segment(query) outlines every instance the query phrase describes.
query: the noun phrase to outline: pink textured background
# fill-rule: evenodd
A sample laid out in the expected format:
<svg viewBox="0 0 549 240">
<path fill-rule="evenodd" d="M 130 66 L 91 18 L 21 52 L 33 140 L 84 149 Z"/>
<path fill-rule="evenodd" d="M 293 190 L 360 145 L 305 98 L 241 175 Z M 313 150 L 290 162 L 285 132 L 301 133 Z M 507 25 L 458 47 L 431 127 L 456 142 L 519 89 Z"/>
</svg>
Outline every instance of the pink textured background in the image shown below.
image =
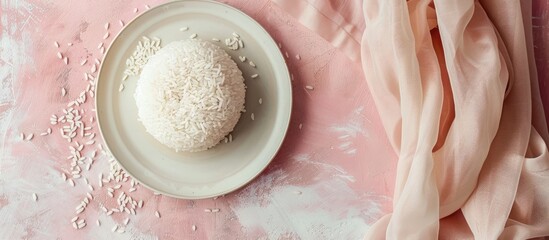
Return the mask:
<svg viewBox="0 0 549 240">
<path fill-rule="evenodd" d="M 237 0 L 223 1 L 244 11 L 265 27 L 274 39 L 282 44 L 282 51 L 290 53 L 289 68 L 297 80 L 293 83 L 294 110 L 288 136 L 280 152 L 266 171 L 244 188 L 220 198 L 194 201 L 157 196 L 147 189 L 139 186 L 137 191 L 127 194 L 146 202 L 135 216 L 119 212 L 107 217 L 98 207 L 100 203 L 110 207 L 115 207 L 114 198 L 107 197 L 106 188 L 97 187 L 97 174 L 108 172 L 107 156 L 99 155 L 89 172 L 83 172 L 95 189 L 92 193 L 95 198 L 79 216 L 87 221 L 87 226 L 79 230 L 73 229 L 69 220 L 76 215 L 74 209 L 89 190 L 80 178 L 74 188 L 61 179 L 60 172 L 70 168 L 68 143 L 59 136 L 57 126 L 51 126 L 48 119 L 53 113 L 57 114 L 86 87 L 82 72 L 88 71 L 94 58 L 103 58 L 97 47 L 105 32 L 104 23 L 111 22 L 111 36 L 120 31 L 119 20 L 127 22 L 145 10 L 145 4 L 155 6 L 165 1 L 108 1 L 3 0 L 0 6 L 0 239 L 307 239 L 360 239 L 375 220 L 390 210 L 396 158 L 388 144 L 369 93 L 359 64 L 352 62 L 322 39 L 299 24 L 268 0 Z M 544 102 L 549 101 L 545 82 L 548 75 L 547 40 L 548 1 L 534 1 L 534 36 L 536 40 L 536 57 Z M 121 223 L 127 216 L 131 219 L 124 233 L 111 233 L 112 225 Z M 94 114 L 92 100 L 82 106 L 86 120 Z M 36 134 L 32 141 L 22 141 L 19 136 L 20 132 Z M 68 66 L 56 58 L 57 50 L 70 58 Z M 220 213 L 204 213 L 203 208 L 220 208 Z M 38 136 L 50 126 L 54 133 L 48 136 Z M 61 97 L 60 87 L 68 89 L 68 97 Z M 305 91 L 304 85 L 314 85 L 314 91 Z M 80 59 L 88 58 L 87 66 L 80 66 Z M 37 193 L 40 200 L 33 202 L 32 193 Z M 84 152 L 96 149 L 95 145 L 86 147 Z M 55 40 L 62 44 L 58 50 L 53 44 Z M 159 219 L 154 216 L 156 209 L 163 216 Z M 102 226 L 95 226 L 96 219 L 101 219 Z M 197 226 L 197 232 L 190 229 L 193 224 Z M 112 41 L 111 37 L 104 42 L 108 45 Z M 132 12 L 137 6 L 139 13 Z M 299 53 L 301 60 L 294 58 Z"/>
</svg>

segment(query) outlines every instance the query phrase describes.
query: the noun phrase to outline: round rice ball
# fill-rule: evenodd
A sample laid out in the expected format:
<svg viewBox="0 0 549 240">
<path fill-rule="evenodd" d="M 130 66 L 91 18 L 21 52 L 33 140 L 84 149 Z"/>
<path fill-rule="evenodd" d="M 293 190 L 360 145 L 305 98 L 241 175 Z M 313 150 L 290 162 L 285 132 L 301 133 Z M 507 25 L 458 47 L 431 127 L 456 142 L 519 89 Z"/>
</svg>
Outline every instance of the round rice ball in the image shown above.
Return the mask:
<svg viewBox="0 0 549 240">
<path fill-rule="evenodd" d="M 244 108 L 246 89 L 243 76 L 237 65 L 225 51 L 218 46 L 206 41 L 194 39 L 171 42 L 161 49 L 148 60 L 141 73 L 134 96 L 138 110 L 138 117 L 148 132 L 161 143 L 177 151 L 197 152 L 211 148 L 223 140 L 225 136 L 231 132 L 237 123 Z"/>
</svg>

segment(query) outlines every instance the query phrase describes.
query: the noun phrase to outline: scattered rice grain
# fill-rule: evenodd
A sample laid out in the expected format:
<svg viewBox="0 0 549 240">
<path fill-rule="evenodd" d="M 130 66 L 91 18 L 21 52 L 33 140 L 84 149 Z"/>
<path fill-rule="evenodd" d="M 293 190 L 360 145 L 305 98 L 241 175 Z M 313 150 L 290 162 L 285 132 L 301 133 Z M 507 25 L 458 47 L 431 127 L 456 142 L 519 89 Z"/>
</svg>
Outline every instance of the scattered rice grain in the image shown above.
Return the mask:
<svg viewBox="0 0 549 240">
<path fill-rule="evenodd" d="M 76 214 L 79 214 L 83 212 L 85 210 L 83 209 L 85 208 L 81 207 L 76 210 Z"/>
</svg>

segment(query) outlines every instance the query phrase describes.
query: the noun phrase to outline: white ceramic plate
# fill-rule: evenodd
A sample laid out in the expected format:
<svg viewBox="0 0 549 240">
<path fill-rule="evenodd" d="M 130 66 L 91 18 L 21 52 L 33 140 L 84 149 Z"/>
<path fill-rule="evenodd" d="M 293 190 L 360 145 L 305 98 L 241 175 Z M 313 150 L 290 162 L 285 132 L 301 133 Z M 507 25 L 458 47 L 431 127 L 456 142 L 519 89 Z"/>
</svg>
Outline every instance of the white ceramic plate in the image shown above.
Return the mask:
<svg viewBox="0 0 549 240">
<path fill-rule="evenodd" d="M 192 199 L 207 198 L 225 194 L 235 190 L 249 182 L 261 172 L 273 158 L 281 145 L 289 124 L 292 101 L 290 77 L 285 61 L 275 42 L 263 28 L 251 18 L 238 10 L 219 2 L 200 0 L 171 2 L 154 8 L 144 13 L 126 26 L 116 38 L 108 50 L 101 67 L 96 88 L 97 118 L 105 143 L 112 154 L 125 171 L 142 184 L 158 192 L 172 197 Z M 137 119 L 137 108 L 133 97 L 138 76 L 131 77 L 124 82 L 125 88 L 122 92 L 117 91 L 122 82 L 126 59 L 132 54 L 139 40 L 144 36 L 161 38 L 163 46 L 172 41 L 186 39 L 193 33 L 197 33 L 199 38 L 206 40 L 217 38 L 222 40 L 218 44 L 230 54 L 244 74 L 247 86 L 246 101 L 247 112 L 243 113 L 233 133 L 233 142 L 220 144 L 209 150 L 197 153 L 177 153 L 161 144 L 146 132 L 143 126 Z M 244 48 L 236 51 L 228 50 L 223 40 L 230 37 L 236 31 L 244 42 Z M 241 63 L 237 56 L 245 56 L 256 63 L 257 68 L 252 67 L 247 63 Z M 249 77 L 256 72 L 261 76 L 255 79 Z M 262 106 L 257 102 L 260 97 L 264 100 Z M 189 27 L 188 31 L 179 31 L 183 27 Z M 255 114 L 255 122 L 250 117 L 251 113 Z"/>
</svg>

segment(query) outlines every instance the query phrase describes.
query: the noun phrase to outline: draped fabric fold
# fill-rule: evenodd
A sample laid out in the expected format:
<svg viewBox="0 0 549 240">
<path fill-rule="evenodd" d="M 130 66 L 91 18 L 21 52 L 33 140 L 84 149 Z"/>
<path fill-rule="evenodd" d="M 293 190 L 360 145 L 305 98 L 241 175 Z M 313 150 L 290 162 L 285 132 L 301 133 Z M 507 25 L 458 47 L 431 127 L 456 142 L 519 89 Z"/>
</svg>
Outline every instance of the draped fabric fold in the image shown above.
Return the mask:
<svg viewBox="0 0 549 240">
<path fill-rule="evenodd" d="M 292 15 L 354 59 L 353 53 L 360 52 L 360 58 L 367 82 L 391 144 L 398 157 L 398 162 L 392 212 L 378 220 L 366 235 L 366 239 L 445 239 L 454 237 L 476 239 L 525 239 L 549 236 L 549 158 L 547 152 L 548 130 L 541 103 L 537 76 L 533 58 L 531 23 L 531 1 L 507 0 L 339 0 L 272 0 Z M 343 44 L 357 41 L 356 36 L 358 30 L 362 31 L 360 44 Z M 355 8 L 360 2 L 363 8 Z"/>
<path fill-rule="evenodd" d="M 364 26 L 363 16 L 361 11 L 356 11 L 362 8 L 362 1 L 349 1 L 345 0 L 341 1 L 333 0 L 328 1 L 324 0 L 271 0 L 274 2 L 295 18 L 299 20 L 301 24 L 313 30 L 320 36 L 345 53 L 348 57 L 354 61 L 360 62 L 360 47 Z"/>
</svg>

